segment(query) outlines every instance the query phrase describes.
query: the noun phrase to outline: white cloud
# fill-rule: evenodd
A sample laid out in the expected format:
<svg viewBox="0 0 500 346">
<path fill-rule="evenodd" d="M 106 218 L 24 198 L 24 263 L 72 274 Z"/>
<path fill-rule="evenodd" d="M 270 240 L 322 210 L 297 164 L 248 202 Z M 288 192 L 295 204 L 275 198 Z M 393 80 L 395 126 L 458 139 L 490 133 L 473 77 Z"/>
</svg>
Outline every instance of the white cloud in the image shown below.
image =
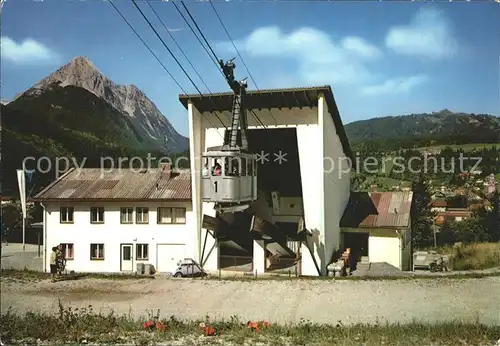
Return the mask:
<svg viewBox="0 0 500 346">
<path fill-rule="evenodd" d="M 395 95 L 400 94 L 407 93 L 413 88 L 422 84 L 428 80 L 428 77 L 425 75 L 417 75 L 413 76 L 394 79 L 390 79 L 380 84 L 376 85 L 372 85 L 361 88 L 361 93 L 366 96 L 391 95 Z"/>
<path fill-rule="evenodd" d="M 265 27 L 254 30 L 246 39 L 234 41 L 239 50 L 254 58 L 278 58 L 283 65 L 283 59 L 289 59 L 285 66 L 291 72 L 287 76 L 283 72 L 283 67 L 268 77 L 268 87 L 287 87 L 291 84 L 301 83 L 306 85 L 339 84 L 348 85 L 349 89 L 356 86 L 364 96 L 380 95 L 394 95 L 408 92 L 413 88 L 427 81 L 428 77 L 424 75 L 417 75 L 408 77 L 388 79 L 382 75 L 373 72 L 378 67 L 374 64 L 383 54 L 381 50 L 360 37 L 354 36 L 346 36 L 338 40 L 333 40 L 324 32 L 310 28 L 302 28 L 287 34 L 283 33 L 278 27 Z M 229 51 L 236 56 L 232 42 L 222 42 L 216 45 L 217 50 L 223 51 L 225 56 Z M 386 80 L 377 85 L 375 81 Z M 290 61 L 295 63 L 296 67 L 289 64 Z"/>
<path fill-rule="evenodd" d="M 453 31 L 450 23 L 442 13 L 431 7 L 422 7 L 408 26 L 397 26 L 390 29 L 385 40 L 386 46 L 398 54 L 419 56 L 431 58 L 441 58 L 451 56 L 457 52 L 458 46 L 453 34 Z"/>
<path fill-rule="evenodd" d="M 287 58 L 294 60 L 297 66 L 297 74 L 301 82 L 309 84 L 356 83 L 365 81 L 372 76 L 365 64 L 383 55 L 379 49 L 359 37 L 353 36 L 346 37 L 335 43 L 326 33 L 312 28 L 302 28 L 287 34 L 283 33 L 278 27 L 264 27 L 254 30 L 246 39 L 234 42 L 239 50 L 244 50 L 250 57 Z M 218 50 L 235 52 L 230 42 L 222 42 L 216 46 Z"/>
<path fill-rule="evenodd" d="M 342 47 L 348 51 L 351 51 L 356 53 L 363 57 L 368 58 L 376 58 L 381 56 L 381 51 L 376 47 L 368 44 L 362 39 L 358 37 L 354 36 L 350 36 L 342 39 Z"/>
<path fill-rule="evenodd" d="M 58 55 L 43 44 L 29 38 L 19 43 L 6 36 L 1 36 L 1 55 L 4 60 L 20 65 L 47 63 L 57 63 Z"/>
</svg>

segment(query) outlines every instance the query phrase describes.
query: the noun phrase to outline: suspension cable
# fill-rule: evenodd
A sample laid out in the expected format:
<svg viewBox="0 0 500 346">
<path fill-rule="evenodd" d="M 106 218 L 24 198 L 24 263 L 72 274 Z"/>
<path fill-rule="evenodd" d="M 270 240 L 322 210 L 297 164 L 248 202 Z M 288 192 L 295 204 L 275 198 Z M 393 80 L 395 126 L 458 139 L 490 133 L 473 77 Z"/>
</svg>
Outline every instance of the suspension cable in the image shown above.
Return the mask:
<svg viewBox="0 0 500 346">
<path fill-rule="evenodd" d="M 212 56 L 205 48 L 205 50 L 210 57 L 215 59 L 215 61 L 219 61 L 219 59 L 208 41 L 198 25 L 196 21 L 182 0 L 181 1 L 181 3 L 188 14 L 191 20 L 192 20 L 200 34 L 209 48 L 212 54 Z M 265 125 L 257 115 L 253 109 L 249 110 L 257 122 L 258 123 L 264 128 L 268 128 Z M 219 67 L 217 63 L 216 64 L 218 69 L 222 74 L 225 80 L 225 76 L 222 71 Z M 176 7 L 179 13 L 181 13 L 174 1 L 172 1 Z M 182 16 L 186 22 L 187 23 L 186 17 Z M 190 27 L 194 34 L 194 31 L 191 26 Z M 204 45 L 200 42 L 204 48 Z"/>
<path fill-rule="evenodd" d="M 123 15 L 120 10 L 116 7 L 112 1 L 113 0 L 109 0 L 109 2 L 120 16 L 135 34 L 140 40 L 143 44 L 158 62 L 167 73 L 170 77 L 180 89 L 183 93 L 187 95 L 187 93 L 184 89 L 170 72 L 158 57 L 152 50 L 131 24 Z M 205 117 L 209 123 L 213 128 L 217 128 L 213 124 L 208 117 Z M 218 132 L 221 137 L 223 136 Z"/>
<path fill-rule="evenodd" d="M 159 38 L 163 45 L 167 50 L 175 61 L 179 66 L 191 83 L 195 88 L 201 96 L 203 96 L 202 92 L 200 90 L 186 71 L 182 65 L 178 60 L 173 53 L 168 47 L 164 41 L 146 16 L 145 15 L 137 4 L 136 0 L 132 0 L 132 2 L 136 8 L 140 13 L 145 20 L 156 35 Z M 227 130 L 227 128 L 218 115 L 215 111 L 214 114 L 218 119 L 223 127 Z"/>
<path fill-rule="evenodd" d="M 222 19 L 216 9 L 212 1 L 213 0 L 209 0 L 209 2 L 217 17 L 225 32 L 232 44 L 235 50 L 238 55 L 255 86 L 258 91 L 260 90 L 256 82 L 251 73 L 238 49 L 231 36 Z M 275 125 L 278 125 L 277 121 L 273 114 L 271 109 L 269 109 L 271 117 L 272 117 L 275 123 Z"/>
</svg>

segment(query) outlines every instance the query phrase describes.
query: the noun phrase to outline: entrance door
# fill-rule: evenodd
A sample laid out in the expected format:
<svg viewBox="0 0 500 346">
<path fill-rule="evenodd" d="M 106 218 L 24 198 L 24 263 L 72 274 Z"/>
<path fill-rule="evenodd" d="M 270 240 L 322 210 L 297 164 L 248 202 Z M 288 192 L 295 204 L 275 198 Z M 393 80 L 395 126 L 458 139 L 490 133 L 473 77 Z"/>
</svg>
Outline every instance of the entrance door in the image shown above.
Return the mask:
<svg viewBox="0 0 500 346">
<path fill-rule="evenodd" d="M 121 244 L 121 271 L 132 271 L 134 270 L 133 265 L 133 256 L 132 252 L 133 248 L 132 244 Z"/>
<path fill-rule="evenodd" d="M 358 257 L 364 256 L 368 256 L 368 247 L 369 233 L 348 232 L 344 232 L 344 249 L 351 248 L 351 252 L 355 253 Z"/>
</svg>

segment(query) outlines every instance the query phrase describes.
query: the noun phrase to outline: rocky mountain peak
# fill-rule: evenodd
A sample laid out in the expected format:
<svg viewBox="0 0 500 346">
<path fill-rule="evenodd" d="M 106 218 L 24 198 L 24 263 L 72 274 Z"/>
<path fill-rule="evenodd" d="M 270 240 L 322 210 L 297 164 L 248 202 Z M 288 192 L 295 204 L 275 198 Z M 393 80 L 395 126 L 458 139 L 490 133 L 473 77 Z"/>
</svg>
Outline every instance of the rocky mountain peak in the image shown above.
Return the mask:
<svg viewBox="0 0 500 346">
<path fill-rule="evenodd" d="M 76 56 L 69 62 L 60 69 L 66 69 L 68 73 L 73 74 L 89 73 L 98 74 L 102 74 L 92 62 L 85 56 Z"/>
<path fill-rule="evenodd" d="M 62 87 L 71 86 L 79 87 L 85 89 L 90 92 L 103 99 L 123 114 L 129 116 L 132 120 L 134 125 L 143 138 L 155 142 L 157 147 L 163 147 L 164 143 L 164 137 L 167 136 L 172 139 L 173 144 L 176 150 L 183 151 L 188 147 L 188 140 L 177 132 L 168 120 L 159 110 L 153 102 L 136 85 L 120 85 L 116 84 L 97 69 L 97 67 L 85 56 L 77 56 L 72 59 L 53 73 L 36 84 L 24 94 L 28 96 L 36 96 L 49 89 L 51 85 L 55 83 Z"/>
<path fill-rule="evenodd" d="M 33 88 L 42 88 L 53 83 L 57 83 L 63 87 L 69 85 L 76 86 L 84 88 L 100 97 L 105 93 L 105 88 L 111 86 L 113 83 L 99 71 L 93 63 L 86 56 L 77 56 L 53 73 L 36 84 Z"/>
</svg>

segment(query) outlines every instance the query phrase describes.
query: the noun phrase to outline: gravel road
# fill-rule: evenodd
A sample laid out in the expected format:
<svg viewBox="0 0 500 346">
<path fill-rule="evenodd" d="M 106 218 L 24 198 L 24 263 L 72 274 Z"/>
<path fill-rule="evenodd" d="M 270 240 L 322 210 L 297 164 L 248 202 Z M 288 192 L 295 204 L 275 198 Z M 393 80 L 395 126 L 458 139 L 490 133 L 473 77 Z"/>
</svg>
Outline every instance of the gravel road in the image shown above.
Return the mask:
<svg viewBox="0 0 500 346">
<path fill-rule="evenodd" d="M 266 281 L 226 281 L 157 278 L 153 280 L 148 279 L 128 280 L 85 279 L 53 283 L 48 280 L 24 283 L 2 278 L 1 309 L 4 313 L 9 307 L 18 312 L 35 311 L 56 312 L 58 297 L 66 306 L 81 307 L 92 305 L 95 311 L 107 311 L 111 309 L 118 313 L 131 313 L 137 317 L 145 316 L 147 311 L 160 309 L 161 316 L 175 315 L 180 318 L 194 319 L 209 316 L 217 318 L 228 318 L 236 316 L 243 320 L 266 320 L 276 323 L 295 323 L 303 319 L 318 323 L 337 324 L 340 320 L 344 325 L 360 323 L 373 324 L 377 322 L 403 323 L 415 320 L 429 323 L 447 321 L 480 322 L 492 325 L 500 325 L 500 276 L 477 279 L 453 279 L 447 278 L 374 281 L 350 281 L 345 280 L 329 281 L 314 280 Z"/>
</svg>

